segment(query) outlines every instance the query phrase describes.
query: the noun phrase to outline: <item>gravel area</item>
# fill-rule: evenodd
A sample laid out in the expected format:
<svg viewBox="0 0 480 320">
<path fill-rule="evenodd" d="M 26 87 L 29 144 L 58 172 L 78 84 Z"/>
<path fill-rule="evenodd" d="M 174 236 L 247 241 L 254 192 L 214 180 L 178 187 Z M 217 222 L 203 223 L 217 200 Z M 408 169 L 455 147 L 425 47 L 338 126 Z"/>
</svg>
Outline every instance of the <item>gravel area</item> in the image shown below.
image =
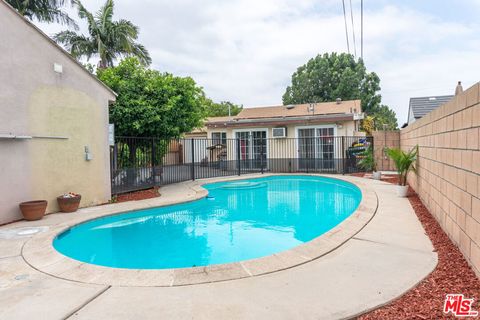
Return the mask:
<svg viewBox="0 0 480 320">
<path fill-rule="evenodd" d="M 444 315 L 443 307 L 446 294 L 453 293 L 459 293 L 464 294 L 466 298 L 475 298 L 474 310 L 480 311 L 480 281 L 470 267 L 460 251 L 441 228 L 435 219 L 424 205 L 413 189 L 409 187 L 409 200 L 438 254 L 438 265 L 434 271 L 414 288 L 390 304 L 358 317 L 362 320 L 373 319 L 454 319 L 453 315 Z M 398 180 L 396 176 L 387 176 L 381 179 L 395 184 Z"/>
</svg>

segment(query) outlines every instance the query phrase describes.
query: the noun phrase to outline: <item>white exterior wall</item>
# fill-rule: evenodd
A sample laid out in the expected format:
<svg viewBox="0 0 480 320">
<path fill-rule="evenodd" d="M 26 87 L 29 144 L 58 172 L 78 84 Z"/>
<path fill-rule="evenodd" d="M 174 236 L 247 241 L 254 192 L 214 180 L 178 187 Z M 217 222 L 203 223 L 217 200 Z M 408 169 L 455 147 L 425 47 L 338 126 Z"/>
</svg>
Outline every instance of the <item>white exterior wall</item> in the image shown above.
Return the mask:
<svg viewBox="0 0 480 320">
<path fill-rule="evenodd" d="M 342 122 L 306 125 L 298 124 L 286 125 L 287 131 L 287 139 L 277 138 L 279 139 L 270 139 L 273 137 L 272 130 L 277 127 L 283 127 L 281 126 L 269 126 L 247 127 L 223 128 L 207 128 L 207 138 L 211 140 L 213 132 L 227 132 L 227 139 L 236 139 L 236 132 L 245 131 L 258 131 L 265 130 L 267 133 L 267 158 L 294 158 L 298 157 L 298 147 L 293 139 L 298 138 L 298 128 L 311 128 L 330 127 L 334 128 L 334 136 L 359 136 L 355 129 L 355 120 Z M 232 160 L 236 159 L 236 149 L 229 146 L 228 150 L 228 159 Z M 341 158 L 341 152 L 340 148 L 335 148 L 335 157 Z"/>
</svg>

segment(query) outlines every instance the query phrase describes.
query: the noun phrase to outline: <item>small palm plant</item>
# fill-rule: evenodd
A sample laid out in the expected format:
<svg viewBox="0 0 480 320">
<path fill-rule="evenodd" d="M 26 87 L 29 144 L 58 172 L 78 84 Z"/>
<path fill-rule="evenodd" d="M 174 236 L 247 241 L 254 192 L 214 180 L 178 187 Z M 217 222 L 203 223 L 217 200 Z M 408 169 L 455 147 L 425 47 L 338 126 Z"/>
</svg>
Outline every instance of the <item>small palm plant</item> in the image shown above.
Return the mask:
<svg viewBox="0 0 480 320">
<path fill-rule="evenodd" d="M 415 163 L 417 159 L 418 149 L 418 145 L 414 147 L 408 152 L 404 152 L 403 150 L 395 148 L 387 148 L 387 155 L 393 160 L 399 176 L 399 186 L 406 186 L 407 182 L 407 176 L 410 171 L 416 172 L 416 168 Z"/>
<path fill-rule="evenodd" d="M 377 172 L 377 164 L 375 159 L 374 150 L 372 145 L 369 145 L 367 149 L 363 152 L 360 155 L 361 158 L 358 164 L 359 167 L 367 171 L 372 171 L 372 175 L 373 179 L 378 180 L 382 179 L 381 178 L 381 172 Z"/>
</svg>

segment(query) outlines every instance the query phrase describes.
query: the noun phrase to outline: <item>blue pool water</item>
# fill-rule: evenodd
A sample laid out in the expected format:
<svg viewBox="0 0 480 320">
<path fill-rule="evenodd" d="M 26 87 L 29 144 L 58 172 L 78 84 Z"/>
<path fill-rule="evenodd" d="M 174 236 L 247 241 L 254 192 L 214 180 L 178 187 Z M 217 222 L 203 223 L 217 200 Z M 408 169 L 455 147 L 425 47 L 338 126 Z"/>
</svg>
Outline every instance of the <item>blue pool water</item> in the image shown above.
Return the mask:
<svg viewBox="0 0 480 320">
<path fill-rule="evenodd" d="M 254 179 L 215 183 L 203 185 L 209 192 L 208 197 L 196 201 L 163 207 L 137 211 L 92 220 L 73 227 L 55 238 L 53 245 L 61 253 L 74 259 L 93 264 L 119 268 L 158 269 L 187 267 L 226 263 L 262 257 L 286 250 L 313 239 L 333 228 L 355 211 L 361 199 L 361 192 L 355 185 L 328 177 L 300 176 L 274 176 Z"/>
</svg>

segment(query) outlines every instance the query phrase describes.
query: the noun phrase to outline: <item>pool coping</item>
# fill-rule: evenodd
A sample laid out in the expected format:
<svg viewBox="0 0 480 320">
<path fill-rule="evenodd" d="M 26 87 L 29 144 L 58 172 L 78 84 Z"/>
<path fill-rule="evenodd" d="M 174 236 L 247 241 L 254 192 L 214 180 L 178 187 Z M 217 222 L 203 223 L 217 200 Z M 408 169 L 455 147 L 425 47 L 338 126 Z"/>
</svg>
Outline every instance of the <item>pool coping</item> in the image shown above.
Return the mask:
<svg viewBox="0 0 480 320">
<path fill-rule="evenodd" d="M 349 176 L 318 174 L 269 174 L 265 173 L 230 177 L 215 178 L 184 182 L 175 185 L 183 192 L 190 190 L 189 196 L 181 194 L 171 195 L 161 195 L 173 199 L 163 199 L 160 205 L 155 201 L 133 201 L 123 206 L 110 205 L 104 210 L 95 210 L 83 215 L 72 215 L 72 219 L 52 227 L 46 232 L 38 234 L 29 239 L 22 247 L 22 256 L 27 264 L 39 271 L 57 278 L 83 283 L 115 286 L 156 287 L 164 287 L 181 286 L 224 281 L 253 277 L 280 271 L 298 266 L 320 258 L 338 248 L 362 230 L 373 218 L 378 208 L 378 201 L 376 193 L 365 183 Z M 288 250 L 264 257 L 237 262 L 199 267 L 171 269 L 128 269 L 105 267 L 82 262 L 65 256 L 54 249 L 52 240 L 60 233 L 78 224 L 97 218 L 125 213 L 130 211 L 163 206 L 197 200 L 206 197 L 208 192 L 202 185 L 215 182 L 247 179 L 260 177 L 299 175 L 321 176 L 346 181 L 358 186 L 362 193 L 362 199 L 357 209 L 346 219 L 331 230 L 312 240 Z"/>
</svg>

